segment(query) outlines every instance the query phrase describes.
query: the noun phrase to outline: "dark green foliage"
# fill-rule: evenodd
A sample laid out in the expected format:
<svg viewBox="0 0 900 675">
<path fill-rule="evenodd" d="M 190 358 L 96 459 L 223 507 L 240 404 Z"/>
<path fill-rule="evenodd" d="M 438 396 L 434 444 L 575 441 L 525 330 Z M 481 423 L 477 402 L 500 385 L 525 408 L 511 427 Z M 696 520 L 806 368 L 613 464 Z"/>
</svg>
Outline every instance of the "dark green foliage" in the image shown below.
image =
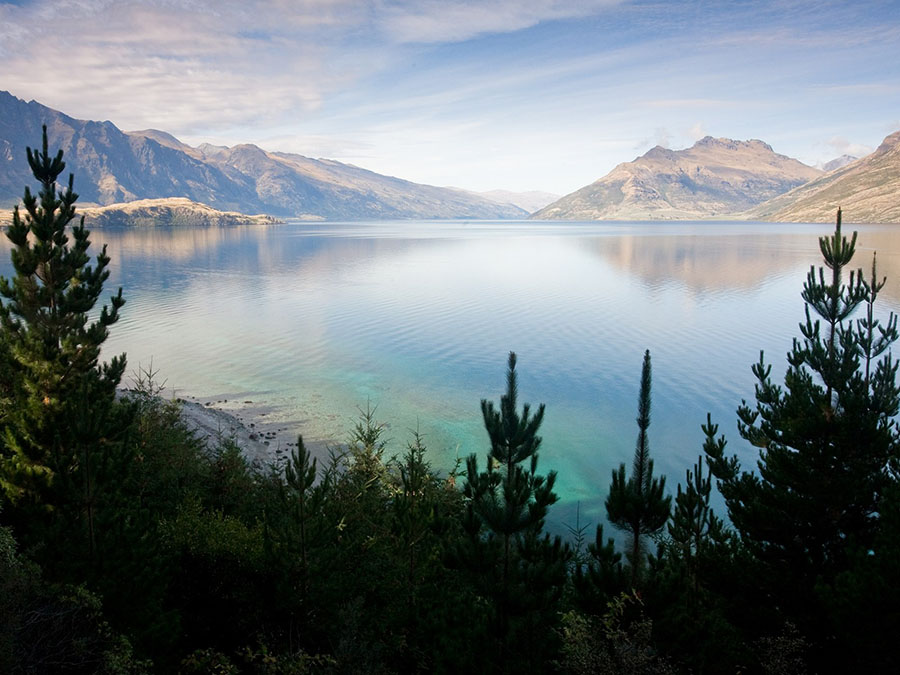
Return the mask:
<svg viewBox="0 0 900 675">
<path fill-rule="evenodd" d="M 16 542 L 7 528 L 0 528 L 0 672 L 12 674 L 23 673 L 83 673 L 136 674 L 148 672 L 149 664 L 134 658 L 129 641 L 111 628 L 104 615 L 100 598 L 81 586 L 59 586 L 45 583 L 40 577 L 40 569 L 17 551 Z"/>
<path fill-rule="evenodd" d="M 664 496 L 666 477 L 653 478 L 653 461 L 649 455 L 648 428 L 650 424 L 651 390 L 651 367 L 649 349 L 644 355 L 639 398 L 639 412 L 637 420 L 639 431 L 630 478 L 626 479 L 626 471 L 624 463 L 613 473 L 609 493 L 605 503 L 608 517 L 612 524 L 629 535 L 628 559 L 631 569 L 631 586 L 637 586 L 640 580 L 644 556 L 645 538 L 661 531 L 668 519 L 671 506 L 671 496 Z"/>
<path fill-rule="evenodd" d="M 16 275 L 12 280 L 0 279 L 0 325 L 4 334 L 3 343 L 11 361 L 2 367 L 15 379 L 3 385 L 13 404 L 7 408 L 3 425 L 4 448 L 0 457 L 0 485 L 11 500 L 18 502 L 24 500 L 53 507 L 53 498 L 48 494 L 56 474 L 72 473 L 84 459 L 78 455 L 84 444 L 98 440 L 96 429 L 82 423 L 84 415 L 111 409 L 116 389 L 125 367 L 125 356 L 113 358 L 109 363 L 98 363 L 101 347 L 124 302 L 120 290 L 102 310 L 94 322 L 87 319 L 98 300 L 109 273 L 106 268 L 109 261 L 104 247 L 92 267 L 87 251 L 90 243 L 83 221 L 67 233 L 67 226 L 75 217 L 73 182 L 71 175 L 67 189 L 57 193 L 56 182 L 65 167 L 61 151 L 54 157 L 49 154 L 45 127 L 42 152 L 28 151 L 29 166 L 41 187 L 37 198 L 25 187 L 24 216 L 17 207 L 6 235 L 13 245 L 12 260 Z"/>
<path fill-rule="evenodd" d="M 896 671 L 900 665 L 894 638 L 900 633 L 900 520 L 900 483 L 895 479 L 886 491 L 880 507 L 878 532 L 871 548 L 854 547 L 850 555 L 847 569 L 838 574 L 832 585 L 820 585 L 817 589 L 832 620 L 834 631 L 852 651 L 852 660 L 860 672 L 887 673 Z"/>
<path fill-rule="evenodd" d="M 54 157 L 49 154 L 45 129 L 42 152 L 27 152 L 32 173 L 41 186 L 38 198 L 25 188 L 24 215 L 17 209 L 6 235 L 13 244 L 11 257 L 16 274 L 12 280 L 0 279 L 0 356 L 4 396 L 8 401 L 0 421 L 0 484 L 10 503 L 4 516 L 29 554 L 39 563 L 50 582 L 83 584 L 104 596 L 104 611 L 121 626 L 129 626 L 141 640 L 148 638 L 161 595 L 161 579 L 152 554 L 156 546 L 151 515 L 130 492 L 139 463 L 130 437 L 138 410 L 134 402 L 116 400 L 116 389 L 125 366 L 124 355 L 100 364 L 100 349 L 124 302 L 120 290 L 98 314 L 94 310 L 109 274 L 105 247 L 92 267 L 88 254 L 89 234 L 82 223 L 68 228 L 76 213 L 72 176 L 65 190 L 57 192 L 56 180 L 65 167 L 61 151 Z"/>
<path fill-rule="evenodd" d="M 471 572 L 478 592 L 485 599 L 490 642 L 497 647 L 485 656 L 492 669 L 517 672 L 537 668 L 549 658 L 557 607 L 562 593 L 571 552 L 558 538 L 543 534 L 544 523 L 549 507 L 558 500 L 553 490 L 557 473 L 551 471 L 545 478 L 537 473 L 540 438 L 537 433 L 542 422 L 545 408 L 541 404 L 533 417 L 529 405 L 525 404 L 520 415 L 517 408 L 516 354 L 509 353 L 506 389 L 498 409 L 490 401 L 482 400 L 482 412 L 491 447 L 486 459 L 486 470 L 479 473 L 476 456 L 467 459 L 467 481 L 463 491 L 468 504 L 463 526 L 469 538 L 457 553 L 456 559 Z"/>
<path fill-rule="evenodd" d="M 325 512 L 325 504 L 332 494 L 332 475 L 326 472 L 322 480 L 318 480 L 316 459 L 311 456 L 304 443 L 302 437 L 298 437 L 297 448 L 293 451 L 285 469 L 284 480 L 278 480 L 278 499 L 265 514 L 267 565 L 276 572 L 275 593 L 271 601 L 271 608 L 281 626 L 280 630 L 289 645 L 310 645 L 323 639 L 323 605 L 330 590 L 330 575 L 327 567 L 331 554 L 329 548 L 334 543 L 336 530 Z"/>
<path fill-rule="evenodd" d="M 15 540 L 8 528 L 0 527 L 0 672 L 9 673 L 13 670 L 17 648 L 16 637 L 26 619 L 25 614 L 38 582 L 39 571 L 36 566 L 20 554 Z"/>
<path fill-rule="evenodd" d="M 671 555 L 678 558 L 684 565 L 689 587 L 697 591 L 701 582 L 701 562 L 711 551 L 728 545 L 730 536 L 721 520 L 715 515 L 710 506 L 711 484 L 711 473 L 703 474 L 704 460 L 701 455 L 692 470 L 687 470 L 684 488 L 679 483 L 675 500 L 675 508 L 668 526 L 668 549 Z M 702 427 L 706 435 L 705 448 L 719 442 L 715 437 L 718 428 L 709 421 Z"/>
<path fill-rule="evenodd" d="M 181 404 L 173 400 L 166 400 L 161 397 L 163 385 L 155 383 L 156 372 L 151 368 L 138 371 L 126 397 L 135 407 L 135 419 L 129 434 L 129 441 L 134 453 L 134 469 L 131 473 L 132 482 L 125 489 L 138 500 L 142 508 L 154 514 L 156 518 L 174 517 L 180 504 L 189 498 L 206 498 L 212 479 L 212 469 L 209 459 L 210 453 L 187 426 L 181 415 Z"/>
<path fill-rule="evenodd" d="M 571 578 L 574 594 L 573 602 L 581 610 L 590 614 L 599 614 L 604 611 L 610 599 L 624 592 L 628 588 L 630 579 L 622 563 L 622 554 L 616 551 L 614 540 L 610 538 L 604 540 L 603 524 L 597 526 L 594 542 L 588 544 L 588 557 L 585 565 L 576 567 Z"/>
<path fill-rule="evenodd" d="M 101 674 L 115 675 L 132 673 L 136 675 L 149 672 L 149 662 L 135 659 L 129 641 L 113 629 L 104 617 L 100 598 L 82 587 L 65 586 L 60 588 L 46 587 L 37 591 L 27 612 L 27 619 L 14 637 L 16 641 L 15 665 L 11 673 L 48 673 L 96 675 Z"/>
<path fill-rule="evenodd" d="M 291 521 L 296 527 L 295 537 L 299 567 L 297 572 L 300 595 L 305 597 L 308 592 L 309 581 L 310 551 L 318 539 L 322 521 L 322 508 L 323 500 L 330 487 L 327 478 L 316 487 L 317 471 L 317 460 L 310 455 L 303 442 L 302 437 L 298 436 L 297 449 L 292 451 L 290 460 L 285 467 L 285 476 L 287 509 L 291 516 Z"/>
<path fill-rule="evenodd" d="M 333 672 L 336 662 L 331 657 L 320 655 L 311 655 L 303 651 L 288 653 L 279 653 L 271 651 L 264 643 L 252 647 L 248 646 L 232 657 L 211 648 L 197 649 L 181 660 L 179 672 L 183 675 L 227 675 L 243 673 L 258 675 L 302 675 Z"/>
<path fill-rule="evenodd" d="M 399 631 L 407 648 L 399 667 L 404 672 L 428 672 L 439 666 L 448 654 L 436 648 L 436 633 L 445 632 L 447 624 L 455 619 L 446 611 L 458 607 L 457 600 L 447 601 L 446 590 L 452 579 L 440 562 L 445 539 L 459 535 L 453 524 L 459 513 L 459 493 L 436 475 L 425 458 L 426 448 L 422 435 L 415 431 L 404 455 L 395 465 L 398 476 L 397 491 L 393 498 L 392 530 L 397 569 L 401 571 L 397 599 L 404 604 L 398 616 Z"/>
<path fill-rule="evenodd" d="M 387 441 L 383 437 L 386 426 L 375 418 L 376 409 L 367 404 L 366 410 L 361 410 L 347 449 L 328 470 L 332 475 L 333 489 L 324 514 L 331 534 L 331 545 L 324 550 L 323 566 L 333 574 L 343 577 L 340 589 L 332 585 L 327 590 L 331 599 L 328 603 L 334 625 L 342 626 L 328 637 L 338 646 L 337 656 L 351 662 L 360 657 L 385 659 L 391 651 L 393 636 L 389 631 L 377 631 L 361 618 L 369 613 L 380 614 L 392 603 L 393 585 L 396 581 L 390 558 L 391 529 L 390 514 L 390 497 L 392 489 L 383 456 Z M 383 583 L 373 584 L 371 579 L 380 579 Z"/>
<path fill-rule="evenodd" d="M 197 502 L 187 502 L 179 511 L 176 517 L 161 524 L 159 535 L 175 563 L 170 584 L 170 601 L 180 608 L 180 648 L 189 648 L 193 645 L 205 645 L 227 651 L 244 644 L 263 627 L 262 616 L 264 609 L 260 602 L 266 582 L 263 533 L 261 525 L 247 525 L 238 518 L 205 508 Z"/>
<path fill-rule="evenodd" d="M 685 483 L 678 485 L 673 512 L 656 558 L 652 561 L 647 606 L 655 618 L 654 625 L 659 643 L 673 659 L 678 660 L 696 672 L 725 672 L 734 664 L 751 660 L 739 633 L 729 620 L 729 614 L 735 607 L 729 597 L 739 595 L 736 580 L 752 579 L 753 564 L 740 557 L 740 550 L 732 534 L 711 509 L 712 480 L 709 470 L 704 476 L 704 459 L 702 455 L 692 469 L 686 471 Z M 716 438 L 718 428 L 709 421 L 702 428 L 705 435 L 704 448 L 707 452 L 725 447 L 725 437 Z M 737 610 L 747 616 L 749 608 L 737 602 Z"/>
<path fill-rule="evenodd" d="M 900 392 L 895 381 L 897 365 L 887 349 L 897 336 L 894 316 L 882 327 L 870 311 L 883 282 L 878 282 L 874 269 L 871 282 L 864 281 L 862 273 L 852 273 L 846 285 L 842 273 L 853 257 L 856 234 L 848 241 L 841 233 L 840 210 L 834 236 L 820 238 L 820 248 L 831 279 L 821 270 L 810 269 L 802 295 L 807 304 L 805 321 L 800 324 L 802 339 L 794 339 L 782 388 L 771 380 L 771 367 L 761 359 L 752 369 L 757 378 L 755 407 L 744 402 L 738 411 L 740 435 L 761 450 L 757 473 L 741 471 L 737 458 L 726 458 L 721 447 L 707 452 L 733 523 L 747 549 L 759 565 L 757 600 L 795 623 L 802 635 L 814 644 L 812 651 L 818 664 L 849 664 L 856 658 L 835 633 L 834 620 L 823 607 L 823 599 L 854 566 L 859 555 L 872 555 L 883 561 L 884 540 L 879 536 L 892 480 L 888 467 L 898 458 L 898 433 L 894 419 L 900 406 Z M 868 307 L 866 317 L 853 325 L 848 318 L 861 305 Z M 810 309 L 819 317 L 813 321 Z"/>
<path fill-rule="evenodd" d="M 645 616 L 639 596 L 622 593 L 609 600 L 602 616 L 592 616 L 573 611 L 563 614 L 561 630 L 562 644 L 560 651 L 559 667 L 562 672 L 577 675 L 673 675 L 676 671 L 657 651 L 652 642 L 653 622 Z"/>
</svg>

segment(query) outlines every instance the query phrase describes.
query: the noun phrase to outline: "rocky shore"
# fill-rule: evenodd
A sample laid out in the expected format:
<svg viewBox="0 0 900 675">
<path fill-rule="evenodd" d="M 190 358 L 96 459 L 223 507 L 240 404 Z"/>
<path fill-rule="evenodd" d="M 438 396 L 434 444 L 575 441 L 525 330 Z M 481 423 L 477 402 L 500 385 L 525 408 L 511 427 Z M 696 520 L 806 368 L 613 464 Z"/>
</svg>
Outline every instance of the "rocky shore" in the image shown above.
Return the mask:
<svg viewBox="0 0 900 675">
<path fill-rule="evenodd" d="M 232 400 L 211 398 L 179 397 L 176 401 L 180 404 L 182 418 L 189 428 L 211 448 L 228 439 L 236 444 L 249 463 L 259 468 L 271 466 L 281 467 L 296 447 L 302 420 L 286 419 L 284 413 L 270 405 L 262 404 L 249 399 Z M 305 445 L 321 463 L 328 454 L 329 444 L 322 440 L 304 439 Z"/>
</svg>

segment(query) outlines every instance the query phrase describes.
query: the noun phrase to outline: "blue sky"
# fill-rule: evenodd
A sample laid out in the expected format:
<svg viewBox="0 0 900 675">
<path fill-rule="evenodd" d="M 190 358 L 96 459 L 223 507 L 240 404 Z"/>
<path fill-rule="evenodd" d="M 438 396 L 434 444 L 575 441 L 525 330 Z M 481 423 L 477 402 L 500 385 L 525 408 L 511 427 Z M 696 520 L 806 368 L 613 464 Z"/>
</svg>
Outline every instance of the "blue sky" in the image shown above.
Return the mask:
<svg viewBox="0 0 900 675">
<path fill-rule="evenodd" d="M 900 126 L 900 1 L 758 0 L 676 2 L 630 0 L 482 0 L 144 0 L 22 0 L 0 4 L 0 88 L 82 118 L 110 120 L 123 129 L 163 128 L 188 143 L 255 143 L 265 148 L 334 159 L 419 182 L 473 189 L 545 190 L 561 194 L 580 188 L 658 144 L 678 150 L 706 135 L 767 141 L 777 151 L 813 165 L 846 153 L 864 155 Z"/>
</svg>

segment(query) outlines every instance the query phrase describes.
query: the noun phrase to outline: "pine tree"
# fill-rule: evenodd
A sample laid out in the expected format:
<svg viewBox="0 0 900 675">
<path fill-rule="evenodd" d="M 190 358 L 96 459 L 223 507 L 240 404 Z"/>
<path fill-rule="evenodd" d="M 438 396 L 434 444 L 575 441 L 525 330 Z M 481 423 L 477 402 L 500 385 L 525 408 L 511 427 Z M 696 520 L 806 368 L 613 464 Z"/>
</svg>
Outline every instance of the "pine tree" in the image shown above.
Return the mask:
<svg viewBox="0 0 900 675">
<path fill-rule="evenodd" d="M 701 455 L 693 468 L 686 471 L 686 480 L 683 489 L 681 483 L 677 487 L 674 511 L 667 527 L 669 538 L 668 544 L 671 554 L 675 555 L 684 566 L 689 588 L 697 595 L 701 581 L 701 562 L 712 549 L 725 546 L 730 538 L 722 520 L 715 515 L 710 504 L 712 476 L 709 470 L 704 478 L 704 459 Z M 720 443 L 724 444 L 724 439 L 716 439 L 717 427 L 709 421 L 702 427 L 706 436 L 704 447 L 711 447 Z"/>
<path fill-rule="evenodd" d="M 266 567 L 274 572 L 273 596 L 268 604 L 272 615 L 280 617 L 290 645 L 309 645 L 315 630 L 321 630 L 322 592 L 327 576 L 323 574 L 323 548 L 331 543 L 333 526 L 326 518 L 324 510 L 332 491 L 331 476 L 327 471 L 318 477 L 318 463 L 306 447 L 302 437 L 298 436 L 296 448 L 285 465 L 283 477 L 275 472 L 272 477 L 277 497 L 265 512 L 265 535 Z"/>
<path fill-rule="evenodd" d="M 679 659 L 694 672 L 725 672 L 747 659 L 740 634 L 728 619 L 732 596 L 737 595 L 732 574 L 751 576 L 750 569 L 740 557 L 731 532 L 714 512 L 711 505 L 712 477 L 708 468 L 704 470 L 705 458 L 701 455 L 693 468 L 686 471 L 684 483 L 677 486 L 672 515 L 667 525 L 667 535 L 662 540 L 658 555 L 652 562 L 648 576 L 650 587 L 645 595 L 654 619 L 654 634 L 670 655 Z M 705 435 L 704 447 L 725 447 L 724 437 L 716 438 L 717 427 L 709 422 L 701 427 Z M 742 605 L 740 610 L 746 615 L 746 607 Z"/>
<path fill-rule="evenodd" d="M 391 463 L 391 471 L 396 483 L 396 491 L 391 500 L 394 567 L 398 580 L 391 609 L 384 613 L 387 620 L 396 617 L 398 640 L 403 647 L 395 650 L 392 667 L 399 672 L 441 672 L 460 668 L 458 649 L 460 644 L 453 628 L 465 614 L 465 592 L 447 592 L 458 579 L 441 561 L 441 554 L 445 546 L 459 535 L 462 496 L 458 490 L 435 473 L 426 459 L 426 446 L 422 435 L 414 429 L 405 453 Z"/>
<path fill-rule="evenodd" d="M 803 634 L 817 640 L 816 656 L 832 667 L 849 654 L 839 648 L 820 598 L 849 567 L 857 553 L 879 557 L 879 533 L 885 497 L 892 479 L 888 468 L 900 455 L 900 439 L 894 418 L 900 409 L 900 390 L 896 383 L 897 366 L 888 348 L 897 339 L 896 320 L 892 315 L 883 326 L 871 311 L 880 287 L 873 265 L 872 282 L 865 281 L 861 272 L 852 272 L 846 285 L 842 274 L 855 253 L 856 232 L 849 241 L 841 234 L 841 213 L 838 209 L 834 235 L 820 238 L 820 250 L 831 275 L 811 267 L 801 294 L 806 304 L 805 319 L 800 325 L 802 339 L 794 339 L 782 388 L 774 383 L 762 353 L 752 369 L 757 381 L 754 407 L 744 401 L 738 410 L 740 436 L 759 449 L 758 472 L 742 471 L 737 457 L 725 458 L 722 445 L 706 452 L 740 539 L 760 565 L 758 602 L 777 608 L 797 624 Z M 867 307 L 866 317 L 853 324 L 849 317 L 860 305 Z"/>
<path fill-rule="evenodd" d="M 67 226 L 76 217 L 72 175 L 65 190 L 56 191 L 56 180 L 65 168 L 61 149 L 54 158 L 48 151 L 47 132 L 44 126 L 42 151 L 27 151 L 29 165 L 41 188 L 36 198 L 26 186 L 23 201 L 24 215 L 17 206 L 6 235 L 13 245 L 11 256 L 16 275 L 11 281 L 0 277 L 0 326 L 9 360 L 4 370 L 14 381 L 2 383 L 12 400 L 2 419 L 3 448 L 0 452 L 0 485 L 11 501 L 30 500 L 47 504 L 48 493 L 57 473 L 71 473 L 88 458 L 77 454 L 87 439 L 76 439 L 79 417 L 113 406 L 115 391 L 125 367 L 124 355 L 99 364 L 100 349 L 124 302 L 120 291 L 92 322 L 88 317 L 98 300 L 109 273 L 105 246 L 92 267 L 87 253 L 90 243 L 83 219 L 67 233 Z"/>
<path fill-rule="evenodd" d="M 616 550 L 614 539 L 610 537 L 605 539 L 603 525 L 599 524 L 596 529 L 594 542 L 589 544 L 586 565 L 576 566 L 571 578 L 575 593 L 573 599 L 578 608 L 584 612 L 597 615 L 602 614 L 612 598 L 626 592 L 630 580 L 621 561 L 623 555 Z"/>
<path fill-rule="evenodd" d="M 311 549 L 318 538 L 318 530 L 322 525 L 322 503 L 330 487 L 328 477 L 316 486 L 317 472 L 317 461 L 305 447 L 302 436 L 298 436 L 297 449 L 292 451 L 289 462 L 285 465 L 284 499 L 286 510 L 290 517 L 290 522 L 296 529 L 294 536 L 297 556 L 299 565 L 298 574 L 298 588 L 301 598 L 305 599 L 309 593 Z"/>
<path fill-rule="evenodd" d="M 165 639 L 170 629 L 161 609 L 165 566 L 153 534 L 154 522 L 136 494 L 137 464 L 131 435 L 138 404 L 116 401 L 116 391 L 126 364 L 124 355 L 100 363 L 100 350 L 124 303 L 121 288 L 99 312 L 95 309 L 109 275 L 105 246 L 91 265 L 89 233 L 82 218 L 74 225 L 76 197 L 71 174 L 64 189 L 56 183 L 65 168 L 62 150 L 51 156 L 44 126 L 41 151 L 27 150 L 27 160 L 40 189 L 37 197 L 26 186 L 22 208 L 17 207 L 7 231 L 15 277 L 0 280 L 0 374 L 4 379 L 0 395 L 9 401 L 0 410 L 0 490 L 10 502 L 3 515 L 23 545 L 31 549 L 49 580 L 86 584 L 101 594 L 110 617 L 132 629 L 134 637 L 144 644 Z"/>
<path fill-rule="evenodd" d="M 639 583 L 644 556 L 645 538 L 659 532 L 668 520 L 671 504 L 671 496 L 664 496 L 665 477 L 653 478 L 653 461 L 650 457 L 648 430 L 650 423 L 651 393 L 651 363 L 649 350 L 646 350 L 643 361 L 637 420 L 639 431 L 630 477 L 626 480 L 626 468 L 624 463 L 613 473 L 609 494 L 605 502 L 608 518 L 615 527 L 628 533 L 629 537 L 628 559 L 631 566 L 631 583 L 634 587 Z"/>
<path fill-rule="evenodd" d="M 460 556 L 473 574 L 481 593 L 490 600 L 491 639 L 497 648 L 493 657 L 495 669 L 505 672 L 520 672 L 528 668 L 539 669 L 548 655 L 547 646 L 553 635 L 549 628 L 557 621 L 555 609 L 561 596 L 571 552 L 559 538 L 544 534 L 543 529 L 548 510 L 559 498 L 553 491 L 557 473 L 551 470 L 545 478 L 537 473 L 539 448 L 542 440 L 538 433 L 546 409 L 542 403 L 534 416 L 526 403 L 520 415 L 517 409 L 518 390 L 515 353 L 511 352 L 508 359 L 507 388 L 498 408 L 491 402 L 482 399 L 481 408 L 491 447 L 486 459 L 486 469 L 480 472 L 475 454 L 468 458 L 464 495 L 468 503 L 463 525 L 469 536 L 469 547 Z"/>
</svg>

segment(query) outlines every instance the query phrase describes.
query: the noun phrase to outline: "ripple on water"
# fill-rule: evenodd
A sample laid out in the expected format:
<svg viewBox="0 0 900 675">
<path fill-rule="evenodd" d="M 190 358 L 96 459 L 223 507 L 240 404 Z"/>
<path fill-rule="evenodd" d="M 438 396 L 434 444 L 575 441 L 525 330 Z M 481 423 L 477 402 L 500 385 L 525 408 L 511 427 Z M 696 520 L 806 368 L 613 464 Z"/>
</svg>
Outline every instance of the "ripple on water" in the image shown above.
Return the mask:
<svg viewBox="0 0 900 675">
<path fill-rule="evenodd" d="M 669 473 L 672 489 L 696 459 L 703 438 L 699 428 L 710 410 L 736 452 L 751 454 L 736 438 L 734 409 L 741 399 L 753 397 L 751 366 L 763 348 L 772 363 L 781 365 L 803 312 L 799 294 L 809 266 L 819 258 L 816 237 L 829 227 L 718 224 L 330 223 L 289 225 L 255 230 L 226 229 L 200 232 L 158 228 L 151 232 L 109 229 L 102 233 L 114 261 L 111 288 L 122 284 L 127 302 L 104 353 L 128 352 L 131 368 L 151 363 L 181 393 L 203 396 L 239 391 L 303 425 L 298 431 L 317 439 L 343 438 L 359 406 L 371 399 L 391 426 L 392 451 L 402 451 L 409 427 L 426 432 L 434 467 L 448 467 L 459 456 L 487 449 L 478 403 L 483 398 L 498 401 L 503 391 L 506 353 L 519 352 L 520 401 L 547 402 L 541 468 L 559 470 L 560 512 L 571 516 L 576 501 L 582 501 L 582 517 L 600 514 L 611 470 L 633 453 L 638 384 L 643 350 L 651 349 L 654 371 L 651 441 L 658 468 Z M 876 250 L 890 282 L 884 293 L 886 309 L 900 307 L 900 253 L 894 244 L 900 227 L 866 229 L 860 240 Z M 0 273 L 9 276 L 8 241 L 0 240 Z"/>
</svg>

